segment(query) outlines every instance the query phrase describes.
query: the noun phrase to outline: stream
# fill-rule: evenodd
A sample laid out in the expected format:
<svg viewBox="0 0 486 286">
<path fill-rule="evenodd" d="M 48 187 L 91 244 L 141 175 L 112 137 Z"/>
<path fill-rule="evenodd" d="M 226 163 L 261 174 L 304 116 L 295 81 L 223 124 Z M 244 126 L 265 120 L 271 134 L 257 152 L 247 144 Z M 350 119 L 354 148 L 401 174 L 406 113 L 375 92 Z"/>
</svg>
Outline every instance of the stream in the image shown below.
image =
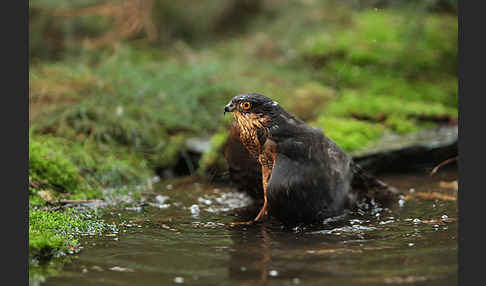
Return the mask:
<svg viewBox="0 0 486 286">
<path fill-rule="evenodd" d="M 203 184 L 192 178 L 154 184 L 154 191 L 147 196 L 147 202 L 141 206 L 119 207 L 107 207 L 103 209 L 103 220 L 118 225 L 118 232 L 107 234 L 101 237 L 88 237 L 82 241 L 83 250 L 72 256 L 72 262 L 65 265 L 59 276 L 49 278 L 41 285 L 174 285 L 178 284 L 195 285 L 385 285 L 394 284 L 417 285 L 457 285 L 458 273 L 458 224 L 457 191 L 451 182 L 458 179 L 457 168 L 445 168 L 432 176 L 422 172 L 382 177 L 384 181 L 402 190 L 405 195 L 404 199 L 389 209 L 374 209 L 368 212 L 351 212 L 337 218 L 330 219 L 319 227 L 284 229 L 277 222 L 267 219 L 262 223 L 246 226 L 228 227 L 229 222 L 242 221 L 250 198 L 229 188 Z"/>
</svg>

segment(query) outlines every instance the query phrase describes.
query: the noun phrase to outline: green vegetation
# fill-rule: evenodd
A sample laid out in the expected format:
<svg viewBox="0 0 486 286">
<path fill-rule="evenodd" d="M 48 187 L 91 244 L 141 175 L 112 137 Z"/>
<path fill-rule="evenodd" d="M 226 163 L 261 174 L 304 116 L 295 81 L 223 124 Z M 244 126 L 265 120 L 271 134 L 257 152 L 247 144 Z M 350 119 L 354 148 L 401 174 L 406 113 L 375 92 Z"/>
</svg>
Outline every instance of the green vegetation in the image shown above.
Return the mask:
<svg viewBox="0 0 486 286">
<path fill-rule="evenodd" d="M 93 199 L 102 197 L 102 188 L 111 187 L 132 186 L 144 183 L 152 173 L 146 166 L 146 161 L 128 150 L 109 147 L 101 144 L 95 145 L 94 144 L 75 142 L 59 137 L 32 135 L 29 139 L 29 187 L 31 202 L 37 202 L 38 191 L 50 192 L 51 200 L 66 199 Z"/>
<path fill-rule="evenodd" d="M 91 235 L 100 234 L 105 231 L 110 230 L 117 230 L 113 225 L 109 225 L 101 221 L 96 221 L 96 215 L 69 209 L 63 212 L 58 212 L 54 211 L 50 212 L 34 209 L 29 210 L 29 252 L 30 256 L 42 259 L 54 256 L 60 256 L 77 251 L 78 241 L 76 237 L 82 234 L 86 234 Z"/>
<path fill-rule="evenodd" d="M 54 142 L 48 140 L 43 142 L 31 139 L 29 143 L 29 183 L 35 187 L 31 188 L 34 193 L 36 189 L 45 188 L 54 191 L 57 193 L 68 193 L 72 194 L 76 193 L 83 192 L 83 189 L 88 189 L 90 188 L 84 178 L 80 176 L 78 168 L 67 158 L 62 153 L 57 147 Z"/>
<path fill-rule="evenodd" d="M 64 138 L 90 140 L 98 144 L 107 144 L 111 146 L 124 146 L 139 154 L 143 154 L 152 167 L 166 167 L 174 164 L 186 138 L 202 134 L 212 134 L 220 123 L 212 118 L 231 92 L 226 89 L 224 84 L 213 78 L 214 74 L 222 71 L 222 66 L 215 63 L 207 63 L 203 66 L 177 63 L 160 59 L 147 53 L 142 53 L 133 48 L 124 46 L 119 48 L 104 61 L 94 66 L 90 66 L 84 62 L 62 66 L 41 66 L 38 70 L 35 66 L 30 75 L 31 89 L 36 90 L 43 86 L 46 93 L 52 88 L 55 92 L 59 87 L 59 82 L 76 79 L 84 83 L 84 88 L 76 91 L 79 100 L 69 105 L 57 106 L 47 120 L 38 122 L 36 126 L 41 133 L 50 133 Z M 71 69 L 89 71 L 89 76 L 74 77 L 71 73 Z M 64 71 L 56 74 L 49 72 L 50 68 L 55 69 L 60 68 Z M 59 76 L 60 80 L 55 80 L 52 76 Z"/>
<path fill-rule="evenodd" d="M 78 244 L 77 236 L 84 233 L 96 234 L 108 230 L 108 226 L 98 220 L 95 215 L 88 211 L 74 211 L 69 209 L 65 211 L 56 211 L 45 206 L 64 199 L 74 200 L 78 199 L 103 199 L 102 188 L 107 187 L 118 187 L 143 183 L 151 173 L 146 167 L 143 159 L 138 158 L 134 159 L 135 155 L 115 149 L 103 153 L 101 145 L 74 142 L 58 137 L 31 135 L 29 141 L 29 256 L 43 260 L 50 257 L 56 257 L 65 253 L 71 253 L 77 250 Z"/>
<path fill-rule="evenodd" d="M 322 116 L 317 121 L 314 127 L 320 127 L 328 137 L 333 139 L 344 151 L 352 151 L 368 147 L 371 142 L 375 141 L 380 138 L 384 130 L 383 126 L 379 124 L 375 124 L 349 118 L 344 118 Z"/>
<path fill-rule="evenodd" d="M 380 123 L 388 130 L 400 133 L 417 131 L 421 124 L 418 120 L 424 121 L 441 118 L 457 118 L 457 18 L 443 15 L 420 14 L 373 11 L 352 14 L 350 25 L 332 32 L 310 37 L 302 49 L 302 55 L 321 72 L 322 80 L 338 89 L 339 98 L 330 103 L 325 113 L 332 116 L 349 117 Z M 358 144 L 352 149 L 361 149 Z M 349 142 L 342 141 L 346 146 Z"/>
<path fill-rule="evenodd" d="M 91 211 L 70 209 L 63 211 L 48 211 L 31 207 L 29 210 L 29 285 L 38 285 L 47 277 L 57 274 L 61 269 L 63 264 L 69 261 L 66 257 L 67 254 L 77 253 L 80 249 L 79 237 L 89 235 L 98 235 L 108 232 L 117 232 L 118 230 L 115 225 L 108 224 L 99 219 L 95 211 Z M 53 262 L 51 258 L 57 258 Z"/>
<path fill-rule="evenodd" d="M 221 154 L 227 139 L 228 135 L 226 131 L 221 131 L 212 136 L 210 143 L 210 148 L 207 152 L 203 153 L 203 154 L 199 162 L 200 164 L 198 171 L 199 175 L 211 174 L 211 172 L 219 171 L 224 170 L 225 164 L 225 160 Z"/>
</svg>

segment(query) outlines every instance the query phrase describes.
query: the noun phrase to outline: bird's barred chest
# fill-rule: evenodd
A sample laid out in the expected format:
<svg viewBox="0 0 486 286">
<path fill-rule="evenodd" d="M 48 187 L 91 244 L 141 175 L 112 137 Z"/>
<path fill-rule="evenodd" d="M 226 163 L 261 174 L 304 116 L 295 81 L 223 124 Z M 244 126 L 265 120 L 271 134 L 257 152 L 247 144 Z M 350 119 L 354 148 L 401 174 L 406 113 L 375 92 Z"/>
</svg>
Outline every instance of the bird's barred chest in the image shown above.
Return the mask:
<svg viewBox="0 0 486 286">
<path fill-rule="evenodd" d="M 274 154 L 267 152 L 263 151 L 258 157 L 258 161 L 262 166 L 263 167 L 269 169 L 273 169 L 274 161 Z"/>
<path fill-rule="evenodd" d="M 262 167 L 272 169 L 274 164 L 276 148 L 275 144 L 270 140 L 266 140 L 266 143 L 262 145 L 260 142 L 259 137 L 257 133 L 254 129 L 246 129 L 240 130 L 240 139 L 242 143 L 246 148 L 252 157 L 256 159 L 260 163 Z"/>
<path fill-rule="evenodd" d="M 252 157 L 256 159 L 260 163 L 262 167 L 271 170 L 273 167 L 276 151 L 276 144 L 267 138 L 268 130 L 264 126 L 265 121 L 269 119 L 263 118 L 240 115 L 235 116 L 239 130 L 240 139 L 242 143 L 246 148 Z"/>
</svg>

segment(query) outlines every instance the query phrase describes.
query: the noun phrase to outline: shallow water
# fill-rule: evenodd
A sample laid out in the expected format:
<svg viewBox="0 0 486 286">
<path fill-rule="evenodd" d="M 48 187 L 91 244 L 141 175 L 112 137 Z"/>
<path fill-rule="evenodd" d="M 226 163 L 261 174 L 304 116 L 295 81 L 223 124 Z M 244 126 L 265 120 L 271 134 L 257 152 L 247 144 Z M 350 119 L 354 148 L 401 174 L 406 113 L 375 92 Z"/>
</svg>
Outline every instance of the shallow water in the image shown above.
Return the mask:
<svg viewBox="0 0 486 286">
<path fill-rule="evenodd" d="M 398 204 L 390 209 L 376 210 L 366 214 L 350 213 L 318 227 L 303 229 L 283 230 L 278 223 L 270 221 L 250 226 L 227 227 L 228 222 L 243 220 L 235 215 L 235 209 L 243 207 L 250 199 L 227 188 L 217 188 L 196 183 L 189 179 L 170 185 L 159 183 L 145 206 L 125 209 L 107 209 L 105 220 L 119 225 L 119 232 L 84 241 L 84 250 L 73 256 L 72 263 L 66 265 L 59 276 L 50 278 L 42 285 L 170 285 L 177 284 L 200 285 L 376 285 L 395 284 L 418 285 L 457 285 L 457 201 L 457 190 L 440 186 L 440 181 L 451 181 L 457 179 L 457 170 L 441 171 L 432 177 L 425 175 L 405 175 L 382 178 L 387 182 L 398 187 L 408 195 L 402 206 Z M 423 193 L 441 193 L 442 199 L 423 198 Z"/>
</svg>

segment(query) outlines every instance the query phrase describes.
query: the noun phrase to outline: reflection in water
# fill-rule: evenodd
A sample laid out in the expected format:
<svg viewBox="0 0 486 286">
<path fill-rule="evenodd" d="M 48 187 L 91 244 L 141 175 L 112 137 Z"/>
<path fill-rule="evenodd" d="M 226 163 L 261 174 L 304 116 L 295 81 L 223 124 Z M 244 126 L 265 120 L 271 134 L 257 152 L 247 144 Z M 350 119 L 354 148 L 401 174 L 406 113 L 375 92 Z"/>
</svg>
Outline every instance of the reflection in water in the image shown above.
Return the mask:
<svg viewBox="0 0 486 286">
<path fill-rule="evenodd" d="M 48 279 L 45 285 L 237 285 L 379 285 L 397 284 L 418 285 L 457 285 L 457 206 L 455 200 L 427 199 L 412 197 L 414 193 L 440 192 L 449 196 L 457 196 L 457 191 L 440 188 L 440 181 L 449 181 L 455 178 L 456 172 L 446 173 L 442 172 L 435 177 L 410 175 L 387 179 L 387 181 L 408 192 L 410 197 L 402 206 L 365 213 L 349 213 L 339 218 L 330 220 L 320 227 L 293 229 L 282 229 L 279 223 L 267 218 L 264 223 L 228 227 L 229 223 L 253 216 L 257 209 L 245 208 L 237 212 L 237 218 L 233 215 L 234 207 L 239 207 L 240 198 L 230 190 L 189 184 L 169 189 L 163 186 L 158 194 L 154 195 L 153 204 L 138 211 L 107 210 L 106 220 L 117 222 L 122 230 L 118 236 L 86 240 L 83 244 L 86 249 L 73 257 L 73 263 L 66 265 L 60 276 Z M 168 196 L 160 207 L 155 195 Z M 194 205 L 198 205 L 199 213 L 190 212 Z"/>
<path fill-rule="evenodd" d="M 444 183 L 441 179 L 455 179 L 454 174 L 445 175 L 430 182 L 424 181 L 431 179 L 418 176 L 410 176 L 408 182 L 401 177 L 389 179 L 409 193 L 406 203 L 388 208 L 378 209 L 367 214 L 349 213 L 341 217 L 327 222 L 324 226 L 305 229 L 298 229 L 283 231 L 277 223 L 268 220 L 261 224 L 236 228 L 232 228 L 233 251 L 230 258 L 230 280 L 238 281 L 238 285 L 299 284 L 334 282 L 340 281 L 346 285 L 405 283 L 440 283 L 440 285 L 455 285 L 457 281 L 457 222 L 448 216 L 457 216 L 457 206 L 455 200 L 414 200 L 413 197 L 422 198 L 424 193 L 435 193 Z M 254 210 L 242 215 L 251 218 Z M 411 183 L 420 183 L 414 188 L 410 188 Z"/>
</svg>

